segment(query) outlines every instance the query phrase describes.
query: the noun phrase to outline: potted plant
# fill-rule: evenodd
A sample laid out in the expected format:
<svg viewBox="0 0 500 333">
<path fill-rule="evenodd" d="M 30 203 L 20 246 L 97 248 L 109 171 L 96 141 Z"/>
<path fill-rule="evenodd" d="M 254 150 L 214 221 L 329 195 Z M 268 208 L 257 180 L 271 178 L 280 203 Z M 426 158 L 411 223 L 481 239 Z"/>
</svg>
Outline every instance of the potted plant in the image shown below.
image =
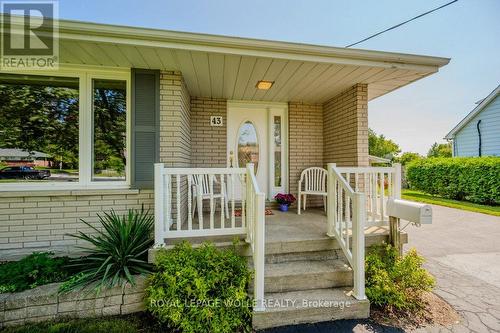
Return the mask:
<svg viewBox="0 0 500 333">
<path fill-rule="evenodd" d="M 279 210 L 284 212 L 288 211 L 289 206 L 294 202 L 296 201 L 296 198 L 291 194 L 278 193 L 274 198 L 279 205 Z"/>
</svg>

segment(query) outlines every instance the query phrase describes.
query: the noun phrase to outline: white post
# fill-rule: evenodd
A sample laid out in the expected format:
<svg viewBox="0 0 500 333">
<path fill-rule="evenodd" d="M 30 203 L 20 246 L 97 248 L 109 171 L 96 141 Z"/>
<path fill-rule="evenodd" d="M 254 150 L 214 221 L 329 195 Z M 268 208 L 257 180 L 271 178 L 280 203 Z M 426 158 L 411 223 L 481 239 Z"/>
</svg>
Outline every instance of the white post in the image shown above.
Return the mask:
<svg viewBox="0 0 500 333">
<path fill-rule="evenodd" d="M 165 200 L 164 195 L 165 190 L 164 187 L 163 177 L 164 163 L 155 163 L 154 168 L 154 211 L 155 223 L 154 232 L 155 246 L 160 246 L 164 244 L 164 205 Z"/>
<path fill-rule="evenodd" d="M 254 280 L 254 298 L 255 302 L 254 311 L 265 311 L 264 296 L 264 285 L 265 253 L 265 194 L 261 192 L 255 194 L 254 227 L 254 269 L 255 273 Z"/>
<path fill-rule="evenodd" d="M 394 196 L 396 199 L 400 199 L 401 197 L 401 190 L 402 184 L 401 186 L 402 180 L 401 178 L 402 174 L 402 168 L 400 163 L 394 163 L 395 172 L 394 189 Z"/>
<path fill-rule="evenodd" d="M 365 241 L 364 228 L 366 219 L 365 202 L 365 194 L 356 192 L 354 195 L 354 205 L 353 210 L 354 214 L 352 224 L 352 258 L 354 278 L 354 297 L 359 300 L 363 300 L 366 299 L 365 290 Z"/>
<path fill-rule="evenodd" d="M 336 233 L 334 233 L 336 221 L 335 222 L 336 216 L 336 205 L 335 207 L 336 199 L 335 181 L 334 177 L 333 168 L 336 167 L 336 163 L 328 163 L 327 166 L 327 235 L 330 237 L 334 237 Z"/>
</svg>

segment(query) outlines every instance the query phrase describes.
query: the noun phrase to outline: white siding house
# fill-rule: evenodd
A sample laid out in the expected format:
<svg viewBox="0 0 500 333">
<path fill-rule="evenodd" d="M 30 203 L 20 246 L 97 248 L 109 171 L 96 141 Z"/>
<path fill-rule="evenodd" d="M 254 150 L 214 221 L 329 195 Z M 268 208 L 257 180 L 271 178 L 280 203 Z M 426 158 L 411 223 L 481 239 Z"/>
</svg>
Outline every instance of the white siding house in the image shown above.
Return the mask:
<svg viewBox="0 0 500 333">
<path fill-rule="evenodd" d="M 453 144 L 453 157 L 481 156 L 500 156 L 500 85 L 494 90 L 471 111 L 467 116 L 446 135 L 445 139 L 451 140 Z"/>
</svg>

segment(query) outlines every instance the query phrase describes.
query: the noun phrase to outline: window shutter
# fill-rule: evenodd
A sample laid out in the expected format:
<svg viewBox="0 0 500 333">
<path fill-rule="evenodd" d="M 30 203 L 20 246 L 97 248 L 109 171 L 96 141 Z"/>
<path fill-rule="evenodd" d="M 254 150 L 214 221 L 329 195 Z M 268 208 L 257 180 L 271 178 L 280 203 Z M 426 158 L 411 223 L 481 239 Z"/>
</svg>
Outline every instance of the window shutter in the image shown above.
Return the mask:
<svg viewBox="0 0 500 333">
<path fill-rule="evenodd" d="M 135 188 L 146 189 L 152 189 L 154 186 L 154 163 L 159 162 L 159 71 L 136 69 L 132 69 L 132 103 L 133 107 L 132 112 L 132 168 L 132 184 Z"/>
</svg>

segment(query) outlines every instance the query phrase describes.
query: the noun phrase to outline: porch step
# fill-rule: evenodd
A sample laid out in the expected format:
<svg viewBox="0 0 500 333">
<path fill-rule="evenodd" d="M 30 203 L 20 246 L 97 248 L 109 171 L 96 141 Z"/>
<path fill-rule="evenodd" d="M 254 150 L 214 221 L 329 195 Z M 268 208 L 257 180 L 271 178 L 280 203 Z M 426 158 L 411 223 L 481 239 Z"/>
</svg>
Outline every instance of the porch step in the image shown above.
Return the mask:
<svg viewBox="0 0 500 333">
<path fill-rule="evenodd" d="M 340 287 L 344 287 L 352 285 L 353 278 L 352 269 L 341 260 L 332 260 L 322 260 L 294 261 L 278 263 L 266 264 L 265 271 L 265 293 L 294 291 Z"/>
<path fill-rule="evenodd" d="M 274 327 L 327 321 L 343 319 L 359 319 L 369 317 L 369 312 L 370 306 L 368 300 L 357 300 L 349 295 L 350 288 L 329 288 L 327 289 L 319 289 L 300 291 L 273 293 L 267 293 L 265 296 L 265 311 L 257 312 L 253 313 L 252 323 L 255 330 L 259 330 Z"/>
</svg>

